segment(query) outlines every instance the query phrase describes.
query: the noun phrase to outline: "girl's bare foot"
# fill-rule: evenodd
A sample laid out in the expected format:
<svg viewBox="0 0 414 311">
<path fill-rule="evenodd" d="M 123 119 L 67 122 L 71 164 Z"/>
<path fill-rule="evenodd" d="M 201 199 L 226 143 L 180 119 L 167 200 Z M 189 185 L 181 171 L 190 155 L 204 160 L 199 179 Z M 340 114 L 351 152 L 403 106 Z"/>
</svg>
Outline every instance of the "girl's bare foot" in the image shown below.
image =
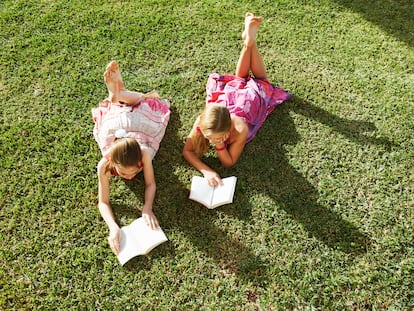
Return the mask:
<svg viewBox="0 0 414 311">
<path fill-rule="evenodd" d="M 255 43 L 258 30 L 259 30 L 260 24 L 262 20 L 262 17 L 257 17 L 253 15 L 254 14 L 248 12 L 245 16 L 245 28 L 242 34 L 242 39 L 243 39 L 246 46 L 249 47 L 253 45 Z"/>
<path fill-rule="evenodd" d="M 104 74 L 104 80 L 108 90 L 109 95 L 108 98 L 112 103 L 118 103 L 118 100 L 121 84 L 123 87 L 123 83 L 120 74 L 119 67 L 116 61 L 111 61 L 107 66 L 105 71 Z"/>
<path fill-rule="evenodd" d="M 125 89 L 121 74 L 118 63 L 116 61 L 112 61 L 107 65 L 106 70 L 112 71 L 113 78 L 117 80 L 119 85 L 118 84 L 120 92 L 121 91 Z"/>
</svg>

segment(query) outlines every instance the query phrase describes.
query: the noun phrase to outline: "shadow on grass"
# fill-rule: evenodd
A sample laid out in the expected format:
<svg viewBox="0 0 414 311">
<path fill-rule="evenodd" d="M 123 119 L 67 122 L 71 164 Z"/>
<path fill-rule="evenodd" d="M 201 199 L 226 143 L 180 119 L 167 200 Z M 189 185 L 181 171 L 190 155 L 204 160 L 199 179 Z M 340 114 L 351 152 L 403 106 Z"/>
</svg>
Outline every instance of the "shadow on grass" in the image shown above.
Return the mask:
<svg viewBox="0 0 414 311">
<path fill-rule="evenodd" d="M 340 5 L 348 8 L 360 14 L 367 20 L 377 25 L 387 32 L 395 37 L 399 40 L 404 42 L 410 46 L 414 46 L 414 2 L 411 0 L 383 0 L 371 1 L 349 0 L 334 0 Z"/>
<path fill-rule="evenodd" d="M 183 141 L 178 137 L 178 130 L 181 126 L 178 114 L 175 108 L 171 107 L 172 112 L 169 124 L 161 146 L 154 160 L 154 166 L 157 184 L 157 192 L 154 209 L 161 226 L 168 237 L 168 231 L 176 228 L 186 236 L 194 247 L 216 262 L 222 274 L 242 274 L 244 278 L 255 278 L 257 283 L 265 281 L 263 269 L 266 264 L 240 241 L 230 238 L 225 230 L 221 229 L 214 225 L 216 213 L 188 199 L 190 181 L 180 181 L 176 170 L 182 167 L 189 167 L 182 156 Z M 125 264 L 125 268 L 130 271 L 134 271 L 151 268 L 153 258 L 169 256 L 174 256 L 175 252 L 174 241 L 170 241 L 155 248 L 148 256 L 138 256 Z M 126 185 L 142 200 L 145 184 L 142 174 L 138 176 L 139 182 L 126 181 Z M 126 208 L 118 204 L 112 204 L 114 214 L 134 218 L 138 217 L 136 209 Z"/>
<path fill-rule="evenodd" d="M 365 252 L 372 245 L 369 237 L 352 224 L 331 210 L 318 203 L 319 197 L 317 189 L 299 172 L 289 163 L 284 146 L 296 144 L 300 139 L 289 112 L 293 111 L 306 117 L 329 126 L 332 130 L 342 134 L 348 139 L 364 145 L 371 144 L 379 145 L 388 150 L 393 144 L 384 138 L 372 137 L 368 134 L 376 129 L 373 123 L 349 120 L 338 117 L 299 98 L 293 96 L 291 100 L 276 108 L 266 121 L 256 139 L 246 147 L 242 160 L 245 172 L 240 170 L 237 174 L 249 185 L 259 192 L 268 196 L 288 213 L 290 217 L 301 224 L 311 236 L 316 238 L 329 247 L 343 252 L 353 257 L 357 256 Z M 249 166 L 252 170 L 247 174 Z M 271 166 L 265 163 L 272 163 Z"/>
<path fill-rule="evenodd" d="M 363 145 L 375 144 L 389 150 L 393 144 L 385 138 L 374 137 L 369 134 L 377 129 L 371 122 L 349 120 L 338 117 L 297 97 L 293 97 L 290 101 L 278 107 L 266 121 L 258 135 L 246 148 L 238 165 L 225 173 L 237 175 L 239 179 L 234 208 L 222 209 L 227 213 L 246 221 L 251 217 L 251 206 L 249 202 L 251 191 L 265 195 L 286 212 L 291 219 L 301 224 L 308 234 L 330 248 L 345 253 L 350 260 L 364 254 L 371 248 L 372 242 L 369 237 L 353 224 L 343 218 L 328 207 L 319 203 L 319 197 L 317 189 L 294 167 L 290 164 L 284 146 L 296 144 L 300 139 L 299 135 L 296 130 L 294 122 L 289 113 L 293 111 L 306 117 L 329 126 L 333 130 L 345 136 L 345 138 Z M 271 278 L 266 271 L 270 264 L 252 255 L 240 259 L 238 263 L 239 273 L 241 278 L 253 279 L 261 284 Z M 267 221 L 271 225 L 278 222 L 270 217 Z M 215 169 L 220 164 L 216 160 Z"/>
<path fill-rule="evenodd" d="M 315 121 L 317 121 L 330 127 L 334 131 L 340 133 L 348 139 L 362 145 L 378 145 L 388 150 L 390 150 L 395 144 L 391 142 L 386 138 L 382 137 L 373 137 L 372 134 L 376 129 L 375 125 L 371 122 L 350 120 L 336 116 L 322 109 L 311 104 L 296 97 L 293 97 L 290 102 L 286 105 L 288 109 L 293 111 Z"/>
<path fill-rule="evenodd" d="M 369 122 L 351 121 L 336 116 L 296 97 L 276 108 L 265 124 L 255 140 L 247 146 L 241 160 L 234 168 L 227 170 L 221 168 L 217 159 L 208 157 L 205 161 L 221 173 L 238 175 L 242 191 L 236 194 L 236 201 L 233 208 L 221 210 L 248 222 L 251 217 L 251 204 L 248 196 L 243 191 L 243 187 L 249 187 L 268 196 L 306 229 L 310 236 L 314 237 L 329 247 L 343 252 L 352 257 L 365 253 L 371 244 L 370 239 L 356 227 L 334 212 L 318 203 L 318 191 L 289 163 L 284 146 L 297 143 L 300 139 L 289 112 L 292 111 L 327 125 L 348 138 L 361 144 L 377 144 L 390 147 L 388 140 L 371 137 L 366 133 L 375 130 L 375 126 Z M 271 277 L 266 271 L 271 264 L 253 253 L 243 241 L 230 238 L 227 232 L 214 225 L 218 211 L 212 211 L 188 199 L 190 181 L 178 179 L 181 174 L 176 171 L 183 167 L 189 167 L 181 155 L 183 143 L 178 134 L 181 125 L 176 109 L 172 108 L 172 114 L 164 140 L 154 162 L 157 185 L 155 212 L 168 237 L 168 230 L 177 228 L 191 241 L 192 245 L 217 263 L 223 275 L 230 274 L 238 275 L 240 279 L 254 281 L 257 285 L 266 284 Z M 151 267 L 151 258 L 162 256 L 170 256 L 175 253 L 174 242 L 170 240 L 151 252 L 150 257 L 141 256 L 127 264 L 126 269 L 134 271 Z M 128 183 L 137 196 L 143 196 L 144 182 L 141 176 L 141 184 Z"/>
</svg>

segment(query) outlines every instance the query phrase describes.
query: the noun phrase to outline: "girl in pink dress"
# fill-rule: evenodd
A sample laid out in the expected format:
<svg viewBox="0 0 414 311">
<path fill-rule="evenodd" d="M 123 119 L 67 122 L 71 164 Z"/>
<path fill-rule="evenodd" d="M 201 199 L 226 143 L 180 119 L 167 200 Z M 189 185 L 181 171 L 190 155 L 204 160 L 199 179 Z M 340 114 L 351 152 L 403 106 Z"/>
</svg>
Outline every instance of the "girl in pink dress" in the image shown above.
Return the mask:
<svg viewBox="0 0 414 311">
<path fill-rule="evenodd" d="M 251 13 L 245 13 L 245 28 L 242 35 L 244 43 L 237 65 L 235 75 L 219 75 L 215 73 L 209 76 L 206 88 L 207 96 L 205 109 L 196 120 L 184 146 L 183 155 L 186 160 L 204 175 L 210 185 L 215 186 L 221 183 L 221 176 L 199 159 L 207 150 L 210 144 L 214 145 L 220 161 L 224 167 L 231 167 L 237 162 L 246 144 L 253 139 L 267 117 L 275 107 L 291 97 L 289 93 L 271 84 L 268 80 L 264 64 L 256 44 L 256 36 L 263 18 L 255 16 Z"/>
<path fill-rule="evenodd" d="M 146 94 L 125 90 L 118 64 L 115 60 L 108 64 L 103 76 L 109 92 L 109 97 L 100 103 L 98 108 L 92 108 L 92 114 L 95 125 L 93 133 L 103 155 L 97 167 L 99 186 L 98 185 L 99 200 L 98 205 L 100 212 L 110 231 L 108 239 L 109 244 L 114 253 L 118 256 L 120 248 L 120 228 L 116 222 L 110 204 L 109 196 L 110 188 L 110 178 L 115 175 L 130 180 L 142 171 L 144 175 L 145 185 L 144 205 L 142 209 L 142 216 L 147 224 L 152 228 L 158 227 L 158 221 L 152 210 L 156 189 L 152 160 L 157 152 L 169 120 L 170 113 L 169 102 L 164 99 L 160 99 L 157 93 L 153 92 Z"/>
</svg>

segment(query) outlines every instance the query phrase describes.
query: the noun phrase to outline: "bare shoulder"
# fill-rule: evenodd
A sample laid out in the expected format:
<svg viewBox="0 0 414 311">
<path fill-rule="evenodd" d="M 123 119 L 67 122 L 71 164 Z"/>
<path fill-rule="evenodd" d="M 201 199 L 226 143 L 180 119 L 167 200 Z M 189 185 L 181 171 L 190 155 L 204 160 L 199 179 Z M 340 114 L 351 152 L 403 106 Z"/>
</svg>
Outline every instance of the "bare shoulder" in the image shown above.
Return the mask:
<svg viewBox="0 0 414 311">
<path fill-rule="evenodd" d="M 148 148 L 144 147 L 142 149 L 141 147 L 142 156 L 142 160 L 144 164 L 148 163 L 152 163 L 152 154 L 150 150 Z"/>
<path fill-rule="evenodd" d="M 199 126 L 200 120 L 200 116 L 198 116 L 195 121 L 192 128 L 190 133 L 188 137 L 192 136 L 192 134 L 194 134 L 197 130 L 197 126 Z"/>
<path fill-rule="evenodd" d="M 232 121 L 235 134 L 234 137 L 235 140 L 243 139 L 245 140 L 248 134 L 248 126 L 245 121 L 241 118 L 236 116 L 231 116 Z"/>
<path fill-rule="evenodd" d="M 97 171 L 99 175 L 103 174 L 104 175 L 106 174 L 106 170 L 108 165 L 108 161 L 107 159 L 103 157 L 98 163 L 97 166 Z"/>
</svg>

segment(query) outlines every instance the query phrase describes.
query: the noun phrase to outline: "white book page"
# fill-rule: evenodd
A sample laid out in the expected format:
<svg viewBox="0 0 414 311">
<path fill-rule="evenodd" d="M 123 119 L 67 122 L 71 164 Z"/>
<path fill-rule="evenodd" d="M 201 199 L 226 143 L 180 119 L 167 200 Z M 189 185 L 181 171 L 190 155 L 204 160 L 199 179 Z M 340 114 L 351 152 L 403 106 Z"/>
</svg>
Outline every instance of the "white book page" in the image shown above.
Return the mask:
<svg viewBox="0 0 414 311">
<path fill-rule="evenodd" d="M 212 207 L 216 207 L 223 204 L 232 203 L 237 179 L 235 176 L 231 176 L 233 177 L 229 177 L 222 179 L 223 184 L 219 185 L 214 188 L 214 193 L 212 203 L 211 202 Z"/>
<path fill-rule="evenodd" d="M 142 255 L 146 254 L 154 248 L 160 244 L 168 240 L 163 231 L 160 227 L 153 229 L 146 225 L 142 217 L 141 217 L 133 221 L 129 226 L 125 226 L 121 228 L 121 243 L 120 252 L 118 256 L 118 259 L 122 265 L 132 258 L 138 255 Z"/>
<path fill-rule="evenodd" d="M 208 184 L 207 180 L 203 177 L 197 176 L 193 176 L 192 179 L 190 194 L 189 198 L 202 204 L 208 207 L 211 205 L 212 198 L 214 189 L 214 187 L 208 185 Z"/>
</svg>

